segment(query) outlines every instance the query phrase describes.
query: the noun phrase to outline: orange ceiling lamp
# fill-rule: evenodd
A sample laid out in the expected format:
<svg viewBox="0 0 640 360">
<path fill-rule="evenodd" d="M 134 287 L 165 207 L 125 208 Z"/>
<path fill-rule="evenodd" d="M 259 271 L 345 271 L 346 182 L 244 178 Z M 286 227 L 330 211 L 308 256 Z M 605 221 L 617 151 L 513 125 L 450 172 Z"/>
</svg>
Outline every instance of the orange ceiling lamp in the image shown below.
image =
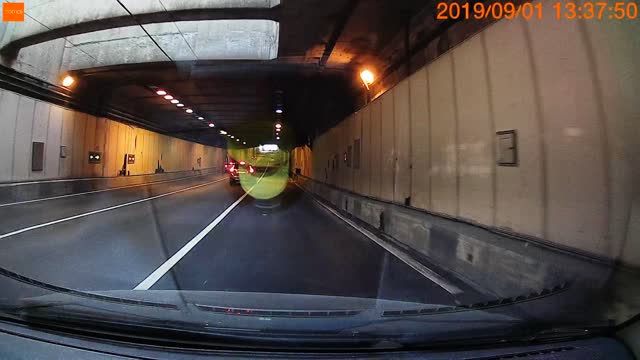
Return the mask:
<svg viewBox="0 0 640 360">
<path fill-rule="evenodd" d="M 372 85 L 375 80 L 375 76 L 374 76 L 373 72 L 368 69 L 364 69 L 360 74 L 360 77 L 363 83 L 367 89 L 368 90 L 370 89 L 370 85 Z"/>
</svg>

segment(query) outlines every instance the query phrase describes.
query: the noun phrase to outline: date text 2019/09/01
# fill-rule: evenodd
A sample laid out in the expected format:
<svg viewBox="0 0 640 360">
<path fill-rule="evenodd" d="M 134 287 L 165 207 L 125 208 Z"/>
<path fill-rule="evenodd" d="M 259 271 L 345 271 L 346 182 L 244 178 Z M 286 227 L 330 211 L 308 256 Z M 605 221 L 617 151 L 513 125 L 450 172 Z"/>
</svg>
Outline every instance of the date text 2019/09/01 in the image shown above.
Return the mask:
<svg viewBox="0 0 640 360">
<path fill-rule="evenodd" d="M 488 3 L 476 2 L 457 2 L 438 2 L 436 9 L 436 20 L 443 20 L 492 19 L 496 20 L 503 19 L 515 19 L 520 18 L 528 20 L 533 19 L 540 20 L 547 16 L 557 19 L 578 20 L 632 20 L 638 18 L 638 4 L 634 1 L 607 2 L 603 1 L 577 3 L 572 1 L 564 2 L 552 2 L 551 8 L 544 6 L 542 1 L 518 3 L 509 1 Z"/>
</svg>

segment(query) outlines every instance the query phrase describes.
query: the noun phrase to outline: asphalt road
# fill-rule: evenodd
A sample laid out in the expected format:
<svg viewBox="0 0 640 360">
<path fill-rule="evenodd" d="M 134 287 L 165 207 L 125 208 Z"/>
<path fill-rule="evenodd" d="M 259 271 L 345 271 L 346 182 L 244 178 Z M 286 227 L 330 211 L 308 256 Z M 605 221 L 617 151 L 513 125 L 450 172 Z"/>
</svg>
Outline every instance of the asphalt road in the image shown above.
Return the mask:
<svg viewBox="0 0 640 360">
<path fill-rule="evenodd" d="M 348 296 L 389 299 L 445 304 L 472 300 L 470 289 L 455 296 L 414 270 L 398 258 L 321 207 L 309 196 L 290 183 L 280 195 L 270 200 L 258 200 L 246 195 L 241 185 L 230 185 L 226 177 L 208 175 L 163 183 L 12 206 L 0 207 L 0 267 L 37 280 L 58 286 L 85 291 L 134 289 L 155 272 L 161 275 L 147 287 L 153 290 L 216 290 Z M 0 284 L 5 290 L 1 297 L 30 296 L 28 286 L 6 287 L 4 278 Z"/>
</svg>

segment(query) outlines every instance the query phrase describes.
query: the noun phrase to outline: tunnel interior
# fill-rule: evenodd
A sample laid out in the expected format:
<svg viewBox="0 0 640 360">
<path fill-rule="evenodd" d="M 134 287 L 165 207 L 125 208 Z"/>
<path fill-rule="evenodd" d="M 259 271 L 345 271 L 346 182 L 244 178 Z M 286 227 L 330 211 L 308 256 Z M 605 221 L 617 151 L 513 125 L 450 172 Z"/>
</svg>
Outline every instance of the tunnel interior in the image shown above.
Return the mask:
<svg viewBox="0 0 640 360">
<path fill-rule="evenodd" d="M 26 23 L 14 28 L 6 22 L 0 51 L 4 65 L 58 86 L 67 74 L 77 79 L 68 95 L 98 115 L 116 111 L 126 120 L 169 135 L 209 145 L 222 146 L 225 141 L 207 126 L 211 121 L 219 128 L 244 138 L 253 146 L 274 138 L 271 129 L 260 124 L 276 121 L 275 109 L 285 110 L 277 117 L 289 126 L 290 133 L 287 139 L 290 147 L 307 143 L 362 105 L 367 97 L 358 74 L 366 67 L 387 78 L 379 82 L 388 88 L 399 78 L 394 72 L 406 72 L 406 59 L 421 49 L 429 36 L 441 31 L 436 23 L 427 28 L 419 20 L 433 12 L 433 4 L 412 0 L 391 4 L 385 1 L 286 1 L 270 2 L 257 1 L 235 6 L 233 1 L 190 8 L 189 3 L 160 5 L 152 1 L 143 4 L 131 1 L 109 3 L 95 9 L 80 7 L 75 16 L 65 19 L 57 16 L 55 10 L 65 10 L 66 1 L 30 2 Z M 159 89 L 165 89 L 185 104 L 185 108 L 178 108 L 154 94 Z M 183 113 L 188 106 L 194 109 L 194 114 Z"/>
<path fill-rule="evenodd" d="M 511 17 L 495 15 L 495 9 L 509 10 L 503 1 L 466 1 L 471 16 L 448 16 L 458 3 L 417 0 L 113 0 L 94 3 L 65 0 L 25 0 L 22 19 L 0 22 L 0 288 L 0 312 L 24 322 L 53 316 L 66 321 L 69 309 L 111 326 L 118 320 L 146 326 L 143 317 L 176 332 L 185 330 L 208 336 L 212 329 L 237 335 L 257 334 L 258 344 L 349 346 L 343 336 L 380 348 L 471 339 L 470 335 L 500 339 L 596 328 L 609 334 L 637 318 L 640 307 L 640 181 L 639 86 L 640 26 L 631 4 L 624 8 L 625 18 L 571 18 L 563 12 L 571 1 L 514 1 Z"/>
</svg>

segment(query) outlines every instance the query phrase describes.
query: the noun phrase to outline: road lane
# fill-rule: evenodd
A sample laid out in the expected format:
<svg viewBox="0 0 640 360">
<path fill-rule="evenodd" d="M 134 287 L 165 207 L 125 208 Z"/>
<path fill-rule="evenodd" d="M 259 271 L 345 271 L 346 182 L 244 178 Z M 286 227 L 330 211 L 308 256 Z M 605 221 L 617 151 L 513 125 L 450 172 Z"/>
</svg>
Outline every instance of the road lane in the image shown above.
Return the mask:
<svg viewBox="0 0 640 360">
<path fill-rule="evenodd" d="M 211 185 L 165 197 L 19 234 L 0 241 L 0 266 L 25 276 L 56 285 L 81 290 L 132 289 L 149 274 L 179 249 L 222 211 L 243 194 L 239 187 L 230 187 L 224 180 Z"/>
<path fill-rule="evenodd" d="M 256 184 L 250 187 L 245 194 L 244 194 L 226 209 L 183 247 L 134 288 L 134 290 L 147 290 L 155 284 L 160 279 L 165 276 L 167 272 L 171 270 L 173 266 L 177 263 L 219 224 L 223 221 L 225 217 L 229 215 L 233 209 L 245 199 L 265 176 L 266 170 L 257 180 Z M 235 184 L 230 181 L 230 185 Z"/>
<path fill-rule="evenodd" d="M 165 276 L 150 289 L 211 290 L 333 295 L 392 299 L 433 303 L 454 304 L 456 298 L 420 274 L 369 239 L 317 206 L 296 187 L 289 185 L 277 199 L 272 201 L 258 201 L 247 197 L 217 228 L 212 231 Z"/>
<path fill-rule="evenodd" d="M 85 291 L 133 289 L 192 240 L 233 204 L 238 204 L 183 255 L 150 285 L 154 289 L 214 290 L 271 292 L 366 297 L 449 304 L 468 296 L 468 292 L 454 297 L 366 237 L 320 207 L 298 188 L 288 185 L 283 193 L 274 200 L 256 200 L 249 196 L 238 202 L 244 193 L 241 186 L 230 186 L 223 178 L 221 182 L 60 223 L 1 239 L 0 266 L 25 276 L 56 285 Z M 137 189 L 123 189 L 103 194 L 95 194 L 48 201 L 47 214 L 35 214 L 30 223 L 63 212 L 75 214 L 88 209 L 156 195 L 211 181 L 212 176 L 172 183 L 151 185 Z M 41 202 L 15 206 L 20 212 L 5 215 L 15 218 L 41 210 Z"/>
<path fill-rule="evenodd" d="M 212 174 L 181 179 L 175 181 L 159 183 L 153 183 L 143 186 L 119 189 L 106 192 L 94 193 L 62 198 L 39 202 L 34 202 L 4 207 L 0 207 L 0 217 L 2 221 L 0 225 L 0 236 L 17 230 L 52 221 L 121 204 L 151 197 L 210 182 L 221 178 L 221 176 Z"/>
</svg>

